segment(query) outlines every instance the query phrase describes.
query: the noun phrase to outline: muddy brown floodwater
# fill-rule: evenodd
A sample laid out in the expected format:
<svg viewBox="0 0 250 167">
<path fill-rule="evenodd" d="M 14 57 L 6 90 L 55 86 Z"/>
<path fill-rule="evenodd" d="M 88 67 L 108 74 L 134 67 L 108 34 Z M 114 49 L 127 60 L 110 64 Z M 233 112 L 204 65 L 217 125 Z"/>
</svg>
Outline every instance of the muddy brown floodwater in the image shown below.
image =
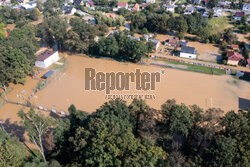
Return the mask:
<svg viewBox="0 0 250 167">
<path fill-rule="evenodd" d="M 178 103 L 184 103 L 188 105 L 196 104 L 204 108 L 214 107 L 223 109 L 227 111 L 232 109 L 237 110 L 238 108 L 238 97 L 250 99 L 250 83 L 244 81 L 236 80 L 229 76 L 216 76 L 192 72 L 188 72 L 164 68 L 165 73 L 161 75 L 161 83 L 157 83 L 155 91 L 135 91 L 133 84 L 130 91 L 113 91 L 112 94 L 155 94 L 155 99 L 147 100 L 147 103 L 152 107 L 159 109 L 164 102 L 169 99 L 175 98 Z M 69 106 L 73 104 L 80 110 L 92 112 L 101 106 L 104 102 L 108 101 L 105 97 L 105 91 L 85 91 L 85 68 L 93 68 L 97 71 L 110 72 L 112 71 L 117 72 L 119 71 L 124 72 L 131 72 L 139 68 L 142 72 L 145 71 L 153 72 L 162 70 L 162 68 L 125 63 L 108 60 L 83 57 L 71 56 L 68 59 L 67 69 L 59 75 L 44 89 L 37 93 L 37 103 L 42 106 L 49 108 L 53 108 L 57 110 L 62 110 L 66 111 Z M 129 104 L 132 100 L 127 100 Z"/>
</svg>

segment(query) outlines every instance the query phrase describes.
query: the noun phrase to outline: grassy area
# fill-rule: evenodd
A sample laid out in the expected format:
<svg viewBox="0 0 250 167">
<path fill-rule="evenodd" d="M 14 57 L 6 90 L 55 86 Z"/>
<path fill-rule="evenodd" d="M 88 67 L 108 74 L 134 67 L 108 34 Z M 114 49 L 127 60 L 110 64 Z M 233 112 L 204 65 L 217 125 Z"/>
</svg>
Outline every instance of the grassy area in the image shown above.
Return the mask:
<svg viewBox="0 0 250 167">
<path fill-rule="evenodd" d="M 224 30 L 224 29 L 232 27 L 232 26 L 229 22 L 229 21 L 228 17 L 224 16 L 225 17 L 215 17 L 208 20 L 208 22 L 212 27 L 212 32 L 217 33 L 223 32 Z"/>
<path fill-rule="evenodd" d="M 183 62 L 179 62 L 170 60 L 163 59 L 159 59 L 157 60 L 168 62 L 166 63 L 178 65 L 183 65 L 187 66 L 187 70 L 185 71 L 191 71 L 203 73 L 213 75 L 221 75 L 226 74 L 225 70 L 219 69 L 203 66 L 196 65 L 184 63 Z M 193 71 L 195 70 L 203 70 L 201 71 Z"/>
</svg>

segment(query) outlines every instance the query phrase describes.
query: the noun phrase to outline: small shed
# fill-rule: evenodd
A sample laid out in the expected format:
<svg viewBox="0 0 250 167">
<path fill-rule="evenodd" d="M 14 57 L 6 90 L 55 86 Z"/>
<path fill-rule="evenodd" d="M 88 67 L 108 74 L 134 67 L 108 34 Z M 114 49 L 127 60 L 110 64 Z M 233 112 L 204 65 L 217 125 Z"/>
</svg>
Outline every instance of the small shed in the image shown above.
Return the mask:
<svg viewBox="0 0 250 167">
<path fill-rule="evenodd" d="M 45 74 L 41 77 L 45 79 L 46 79 L 50 77 L 50 76 L 55 72 L 51 70 L 49 71 Z"/>
</svg>

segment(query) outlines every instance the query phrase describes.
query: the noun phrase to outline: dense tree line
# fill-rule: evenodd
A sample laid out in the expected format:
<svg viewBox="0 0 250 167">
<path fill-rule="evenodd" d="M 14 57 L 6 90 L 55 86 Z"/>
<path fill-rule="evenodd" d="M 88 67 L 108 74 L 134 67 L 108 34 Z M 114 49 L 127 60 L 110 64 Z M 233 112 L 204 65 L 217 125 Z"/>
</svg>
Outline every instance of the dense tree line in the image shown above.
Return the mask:
<svg viewBox="0 0 250 167">
<path fill-rule="evenodd" d="M 121 59 L 127 61 L 136 62 L 140 61 L 142 57 L 146 55 L 146 53 L 150 52 L 148 47 L 149 45 L 144 43 L 144 42 L 129 38 L 128 33 L 124 32 L 120 32 L 118 33 L 114 33 L 114 35 L 109 36 L 105 38 L 103 38 L 92 46 L 91 45 L 90 51 L 92 54 L 100 56 L 110 57 L 116 59 Z"/>
<path fill-rule="evenodd" d="M 42 40 L 45 43 L 52 47 L 56 44 L 59 50 L 64 50 L 79 53 L 88 53 L 90 44 L 94 43 L 94 38 L 98 36 L 101 36 L 106 35 L 104 34 L 108 32 L 108 27 L 104 24 L 105 25 L 99 24 L 101 25 L 88 24 L 87 22 L 80 18 L 71 18 L 69 23 L 68 25 L 67 20 L 58 16 L 53 16 L 46 18 L 43 23 L 41 23 L 38 27 L 38 35 Z"/>
<path fill-rule="evenodd" d="M 33 54 L 38 50 L 39 46 L 36 39 L 35 38 L 35 32 L 33 32 L 32 25 L 26 25 L 21 29 L 17 28 L 10 32 L 8 38 L 3 38 L 5 39 L 0 40 L 0 84 L 2 88 L 2 86 L 11 82 L 16 83 L 24 83 L 25 81 L 24 79 L 27 75 L 32 73 L 32 68 L 34 65 L 35 60 L 36 62 L 36 56 Z"/>
<path fill-rule="evenodd" d="M 18 24 L 22 24 L 22 22 L 24 22 L 26 23 L 30 21 L 34 21 L 38 20 L 38 14 L 37 10 L 27 10 L 21 9 L 19 10 L 11 8 L 7 6 L 8 7 L 0 7 L 0 22 L 1 22 L 5 24 L 14 24 L 12 23 Z"/>
<path fill-rule="evenodd" d="M 16 139 L 9 136 L 0 130 L 0 142 L 0 163 L 12 166 L 60 166 L 59 163 L 63 166 L 216 166 L 249 166 L 249 111 L 230 111 L 225 114 L 219 109 L 212 108 L 205 111 L 196 105 L 188 106 L 182 104 L 178 104 L 173 100 L 168 100 L 162 105 L 160 111 L 149 107 L 143 100 L 134 99 L 130 105 L 119 99 L 108 101 L 92 114 L 77 110 L 73 104 L 69 108 L 69 116 L 65 118 L 60 118 L 53 120 L 35 113 L 33 108 L 26 114 L 20 110 L 19 115 L 22 119 L 22 123 L 28 132 L 31 141 L 41 136 L 45 148 L 45 134 L 49 131 L 49 127 L 53 128 L 53 140 L 54 146 L 51 150 L 45 149 L 44 160 L 39 152 L 32 150 L 33 154 L 31 156 L 29 151 L 21 146 Z M 20 152 L 27 152 L 27 154 L 20 154 Z M 8 140 L 13 141 L 10 145 Z M 43 131 L 39 131 L 40 127 Z"/>
</svg>

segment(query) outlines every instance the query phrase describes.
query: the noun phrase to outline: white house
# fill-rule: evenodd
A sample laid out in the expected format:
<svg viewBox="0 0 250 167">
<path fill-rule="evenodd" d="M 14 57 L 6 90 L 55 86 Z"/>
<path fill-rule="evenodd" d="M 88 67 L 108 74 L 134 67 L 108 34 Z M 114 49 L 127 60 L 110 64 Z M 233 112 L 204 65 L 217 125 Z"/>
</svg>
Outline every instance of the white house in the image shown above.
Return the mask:
<svg viewBox="0 0 250 167">
<path fill-rule="evenodd" d="M 250 13 L 250 4 L 244 4 L 242 8 L 242 11 L 246 13 Z"/>
<path fill-rule="evenodd" d="M 223 9 L 221 8 L 215 7 L 213 8 L 214 12 L 214 17 L 220 17 L 222 15 L 223 11 Z"/>
<path fill-rule="evenodd" d="M 59 60 L 59 56 L 58 51 L 50 50 L 49 49 L 45 51 L 38 55 L 38 58 L 36 62 L 35 61 L 35 66 L 43 68 L 47 68 L 48 67 L 52 64 L 58 61 Z"/>
<path fill-rule="evenodd" d="M 195 59 L 196 59 L 197 55 L 197 52 L 194 47 L 182 46 L 181 49 L 180 53 L 180 57 L 184 58 Z"/>
<path fill-rule="evenodd" d="M 184 15 L 185 14 L 192 14 L 194 11 L 194 7 L 190 6 L 188 7 L 186 7 Z"/>
<path fill-rule="evenodd" d="M 173 5 L 166 5 L 165 8 L 165 10 L 170 12 L 173 13 L 174 13 L 175 9 L 175 6 Z"/>
<path fill-rule="evenodd" d="M 146 3 L 155 3 L 155 0 L 146 0 Z"/>
<path fill-rule="evenodd" d="M 157 51 L 160 45 L 160 40 L 154 39 L 149 39 L 149 41 L 153 43 L 155 51 L 156 49 Z"/>
</svg>

